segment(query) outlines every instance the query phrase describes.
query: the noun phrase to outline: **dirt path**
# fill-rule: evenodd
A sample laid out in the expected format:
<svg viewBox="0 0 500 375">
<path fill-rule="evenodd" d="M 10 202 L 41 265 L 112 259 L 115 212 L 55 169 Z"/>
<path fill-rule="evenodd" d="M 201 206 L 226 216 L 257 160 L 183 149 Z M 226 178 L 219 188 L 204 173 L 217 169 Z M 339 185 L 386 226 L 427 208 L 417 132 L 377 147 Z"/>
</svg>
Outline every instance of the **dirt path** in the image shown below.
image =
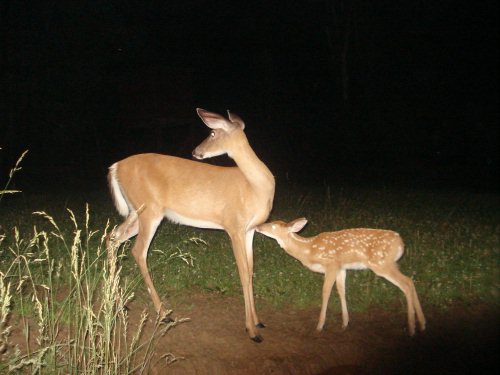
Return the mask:
<svg viewBox="0 0 500 375">
<path fill-rule="evenodd" d="M 174 317 L 189 317 L 191 321 L 177 325 L 157 342 L 150 374 L 333 374 L 337 375 L 388 374 L 459 374 L 492 373 L 499 363 L 497 353 L 498 314 L 494 309 L 484 306 L 466 309 L 457 307 L 445 313 L 427 311 L 428 329 L 412 338 L 406 336 L 406 314 L 391 313 L 384 311 L 373 311 L 358 314 L 352 313 L 349 327 L 344 332 L 341 328 L 341 319 L 339 315 L 330 313 L 327 319 L 327 330 L 318 336 L 314 330 L 318 313 L 317 308 L 301 311 L 284 310 L 280 311 L 270 308 L 259 308 L 259 315 L 267 327 L 261 330 L 264 342 L 257 344 L 249 340 L 244 329 L 244 307 L 239 298 L 200 294 L 191 296 L 183 301 L 171 301 L 175 306 Z M 143 306 L 143 302 L 135 302 L 130 305 L 132 321 L 137 320 Z M 168 352 L 182 358 L 167 367 L 164 359 L 159 358 Z"/>
</svg>

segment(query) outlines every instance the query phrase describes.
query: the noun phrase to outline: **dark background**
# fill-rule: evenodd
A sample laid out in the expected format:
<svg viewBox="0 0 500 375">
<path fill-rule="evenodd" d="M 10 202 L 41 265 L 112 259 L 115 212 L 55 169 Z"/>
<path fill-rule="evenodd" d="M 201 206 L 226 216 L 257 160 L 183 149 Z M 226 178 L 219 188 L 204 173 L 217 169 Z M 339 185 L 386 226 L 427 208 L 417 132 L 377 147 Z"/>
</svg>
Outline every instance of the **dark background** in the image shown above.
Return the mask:
<svg viewBox="0 0 500 375">
<path fill-rule="evenodd" d="M 364 184 L 379 183 L 496 190 L 499 164 L 498 89 L 498 1 L 316 1 L 254 1 L 187 0 L 181 1 L 1 1 L 1 55 L 0 162 L 2 182 L 21 151 L 30 150 L 14 183 L 23 190 L 87 187 L 105 187 L 106 167 L 123 157 L 140 152 L 162 152 L 190 158 L 192 149 L 209 134 L 193 109 L 200 107 L 221 113 L 230 108 L 245 120 L 250 143 L 280 181 L 337 184 L 346 182 Z M 213 162 L 228 163 L 222 157 Z"/>
</svg>

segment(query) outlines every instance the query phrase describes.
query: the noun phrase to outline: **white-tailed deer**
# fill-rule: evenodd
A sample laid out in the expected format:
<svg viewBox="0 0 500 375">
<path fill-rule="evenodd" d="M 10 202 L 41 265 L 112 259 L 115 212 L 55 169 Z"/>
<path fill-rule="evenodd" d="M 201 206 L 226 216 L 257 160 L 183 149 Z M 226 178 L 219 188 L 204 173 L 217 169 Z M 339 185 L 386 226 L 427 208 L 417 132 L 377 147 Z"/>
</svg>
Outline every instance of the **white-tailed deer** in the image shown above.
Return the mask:
<svg viewBox="0 0 500 375">
<path fill-rule="evenodd" d="M 343 327 L 347 327 L 349 320 L 345 296 L 345 287 L 346 269 L 370 269 L 378 275 L 383 277 L 401 289 L 405 295 L 407 302 L 409 335 L 413 335 L 415 331 L 415 312 L 418 319 L 420 329 L 424 331 L 426 322 L 413 281 L 400 272 L 396 262 L 402 256 L 404 249 L 404 244 L 398 233 L 389 230 L 369 229 L 349 229 L 333 232 L 325 232 L 309 238 L 302 237 L 297 234 L 307 223 L 306 218 L 300 218 L 288 223 L 277 221 L 263 224 L 258 226 L 256 230 L 261 233 L 276 240 L 285 251 L 311 270 L 325 275 L 322 294 L 322 305 L 317 330 L 322 330 L 325 322 L 327 306 L 333 285 L 337 281 L 337 289 L 341 300 Z"/>
<path fill-rule="evenodd" d="M 223 229 L 227 232 L 231 240 L 242 286 L 245 304 L 246 327 L 251 339 L 257 342 L 262 341 L 257 329 L 262 327 L 255 310 L 252 281 L 253 277 L 253 238 L 256 226 L 266 221 L 273 204 L 275 185 L 274 177 L 266 166 L 253 151 L 244 132 L 244 122 L 236 115 L 228 112 L 228 118 L 197 108 L 197 114 L 211 130 L 210 134 L 193 152 L 194 158 L 203 159 L 226 154 L 235 161 L 237 167 L 222 167 L 171 156 L 156 154 L 138 154 L 117 162 L 110 167 L 108 179 L 115 206 L 122 216 L 137 215 L 133 212 L 143 205 L 143 210 L 135 220 L 127 220 L 114 231 L 111 240 L 121 242 L 137 235 L 132 253 L 140 269 L 157 312 L 164 316 L 165 311 L 148 271 L 146 259 L 149 246 L 158 226 L 164 217 L 173 222 L 201 228 Z"/>
</svg>

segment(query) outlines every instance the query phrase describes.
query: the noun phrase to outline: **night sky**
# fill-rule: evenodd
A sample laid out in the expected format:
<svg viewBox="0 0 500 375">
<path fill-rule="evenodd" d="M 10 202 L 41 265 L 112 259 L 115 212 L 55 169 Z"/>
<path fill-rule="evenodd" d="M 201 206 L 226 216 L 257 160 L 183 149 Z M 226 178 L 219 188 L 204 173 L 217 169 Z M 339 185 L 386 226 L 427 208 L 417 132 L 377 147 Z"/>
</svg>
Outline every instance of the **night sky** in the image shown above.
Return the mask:
<svg viewBox="0 0 500 375">
<path fill-rule="evenodd" d="M 332 1 L 254 1 L 187 0 L 181 1 L 65 1 L 59 2 L 1 1 L 1 53 L 0 162 L 2 182 L 21 151 L 30 150 L 15 183 L 24 191 L 41 187 L 52 189 L 79 186 L 106 187 L 106 167 L 125 156 L 142 152 L 161 152 L 191 158 L 191 152 L 209 133 L 194 111 L 197 106 L 222 114 L 228 108 L 244 118 L 250 143 L 280 181 L 288 180 L 306 183 L 376 183 L 496 189 L 499 164 L 498 81 L 498 1 Z M 217 158 L 216 163 L 228 164 L 227 158 Z"/>
</svg>

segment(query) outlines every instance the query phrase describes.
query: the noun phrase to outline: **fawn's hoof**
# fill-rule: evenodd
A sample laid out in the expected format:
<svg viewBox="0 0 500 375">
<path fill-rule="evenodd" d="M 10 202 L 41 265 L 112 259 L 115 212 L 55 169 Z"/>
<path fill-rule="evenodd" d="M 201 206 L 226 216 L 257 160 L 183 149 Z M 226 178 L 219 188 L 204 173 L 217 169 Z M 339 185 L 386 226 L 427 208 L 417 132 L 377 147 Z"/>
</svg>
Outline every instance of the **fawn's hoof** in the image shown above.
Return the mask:
<svg viewBox="0 0 500 375">
<path fill-rule="evenodd" d="M 260 329 L 261 328 L 265 328 L 266 326 L 261 322 L 260 322 L 256 324 L 256 327 Z"/>
<path fill-rule="evenodd" d="M 263 339 L 260 335 L 256 335 L 256 336 L 249 338 L 253 341 L 257 343 L 261 343 L 263 340 Z"/>
</svg>

